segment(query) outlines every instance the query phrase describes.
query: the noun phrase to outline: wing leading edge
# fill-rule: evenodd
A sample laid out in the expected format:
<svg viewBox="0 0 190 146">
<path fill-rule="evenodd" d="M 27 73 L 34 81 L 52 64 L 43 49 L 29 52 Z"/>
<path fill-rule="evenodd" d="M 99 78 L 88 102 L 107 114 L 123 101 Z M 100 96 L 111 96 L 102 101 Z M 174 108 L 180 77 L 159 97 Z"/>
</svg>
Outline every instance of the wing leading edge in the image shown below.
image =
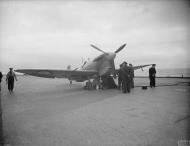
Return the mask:
<svg viewBox="0 0 190 146">
<path fill-rule="evenodd" d="M 97 74 L 97 72 L 93 70 L 57 70 L 41 69 L 19 69 L 14 71 L 21 73 L 22 73 L 33 76 L 48 78 L 66 78 L 80 82 L 87 80 L 88 78 L 93 76 Z"/>
<path fill-rule="evenodd" d="M 145 67 L 153 65 L 154 64 L 149 64 L 145 65 L 133 66 L 134 71 L 135 70 L 139 69 L 143 69 Z"/>
<path fill-rule="evenodd" d="M 145 65 L 133 66 L 133 68 L 134 70 L 141 69 L 143 70 L 143 68 L 149 66 L 154 65 L 152 64 L 149 64 Z M 117 69 L 116 72 L 118 74 L 119 69 Z"/>
</svg>

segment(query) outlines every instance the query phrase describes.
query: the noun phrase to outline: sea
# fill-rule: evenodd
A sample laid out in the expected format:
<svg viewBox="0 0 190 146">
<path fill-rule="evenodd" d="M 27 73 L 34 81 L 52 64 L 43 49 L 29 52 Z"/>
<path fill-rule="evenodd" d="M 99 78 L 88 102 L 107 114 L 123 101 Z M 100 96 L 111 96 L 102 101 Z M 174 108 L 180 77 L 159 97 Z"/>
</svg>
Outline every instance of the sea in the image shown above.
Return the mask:
<svg viewBox="0 0 190 146">
<path fill-rule="evenodd" d="M 190 77 L 190 68 L 166 68 L 164 69 L 156 68 L 156 73 L 157 71 L 156 76 L 159 77 Z M 149 68 L 144 68 L 143 70 L 139 69 L 140 70 L 135 70 L 135 76 L 148 76 L 149 72 Z"/>
</svg>

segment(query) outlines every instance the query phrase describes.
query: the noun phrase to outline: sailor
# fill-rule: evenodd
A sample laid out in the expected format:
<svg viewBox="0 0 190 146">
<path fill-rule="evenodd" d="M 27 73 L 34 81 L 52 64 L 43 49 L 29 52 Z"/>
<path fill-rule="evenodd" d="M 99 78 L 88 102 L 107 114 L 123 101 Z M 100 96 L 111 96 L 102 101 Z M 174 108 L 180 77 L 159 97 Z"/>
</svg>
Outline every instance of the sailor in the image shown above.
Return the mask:
<svg viewBox="0 0 190 146">
<path fill-rule="evenodd" d="M 151 68 L 150 67 L 149 72 L 150 85 L 151 89 L 153 87 L 155 87 L 155 83 L 156 71 L 155 66 L 157 65 L 153 64 Z"/>
<path fill-rule="evenodd" d="M 8 88 L 9 92 L 13 92 L 14 84 L 14 78 L 17 82 L 17 78 L 16 75 L 13 70 L 13 68 L 8 68 L 11 70 L 7 73 L 6 78 L 6 83 L 8 83 Z"/>
<path fill-rule="evenodd" d="M 1 90 L 1 81 L 3 76 L 1 72 L 0 73 L 0 92 Z"/>
<path fill-rule="evenodd" d="M 123 89 L 123 93 L 128 93 L 126 92 L 130 93 L 130 87 L 131 89 L 130 84 L 130 70 L 127 64 L 127 62 L 123 62 L 123 63 L 121 71 L 122 83 Z"/>
<path fill-rule="evenodd" d="M 0 73 L 0 84 L 2 79 L 3 76 L 1 72 Z"/>
<path fill-rule="evenodd" d="M 134 72 L 133 65 L 131 64 L 129 64 L 130 72 L 130 82 L 131 88 L 134 88 Z"/>
</svg>

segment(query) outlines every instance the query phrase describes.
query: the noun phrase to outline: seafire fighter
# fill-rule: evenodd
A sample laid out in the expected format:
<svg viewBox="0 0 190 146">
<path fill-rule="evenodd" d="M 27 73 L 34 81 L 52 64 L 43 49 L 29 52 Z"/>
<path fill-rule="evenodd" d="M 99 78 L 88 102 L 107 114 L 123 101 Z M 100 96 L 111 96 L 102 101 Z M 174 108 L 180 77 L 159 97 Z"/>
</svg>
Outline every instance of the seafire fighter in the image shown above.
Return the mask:
<svg viewBox="0 0 190 146">
<path fill-rule="evenodd" d="M 85 60 L 84 64 L 81 67 L 74 70 L 66 69 L 68 70 L 63 70 L 45 69 L 19 69 L 15 70 L 16 72 L 23 73 L 28 75 L 41 77 L 48 78 L 68 78 L 69 80 L 73 80 L 77 82 L 82 82 L 89 79 L 94 77 L 95 76 L 112 75 L 110 74 L 115 75 L 116 73 L 114 60 L 116 56 L 116 54 L 122 50 L 126 45 L 127 44 L 124 44 L 118 48 L 115 52 L 106 52 L 97 47 L 93 45 L 90 45 L 94 48 L 99 51 L 103 53 L 104 54 L 102 54 L 91 61 L 86 62 Z M 149 64 L 147 65 L 133 66 L 134 70 L 149 66 L 153 64 Z"/>
</svg>

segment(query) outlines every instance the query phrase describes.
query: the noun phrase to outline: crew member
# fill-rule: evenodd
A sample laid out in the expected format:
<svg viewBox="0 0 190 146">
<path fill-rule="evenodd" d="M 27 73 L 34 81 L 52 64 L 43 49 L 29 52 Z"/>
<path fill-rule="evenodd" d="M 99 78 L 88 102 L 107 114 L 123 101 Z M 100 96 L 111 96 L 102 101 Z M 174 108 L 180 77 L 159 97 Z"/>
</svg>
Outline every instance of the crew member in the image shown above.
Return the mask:
<svg viewBox="0 0 190 146">
<path fill-rule="evenodd" d="M 120 90 L 122 86 L 122 73 L 121 72 L 122 68 L 122 64 L 120 64 L 120 67 L 118 71 L 118 89 Z"/>
<path fill-rule="evenodd" d="M 0 84 L 2 79 L 3 76 L 1 72 L 0 73 Z"/>
<path fill-rule="evenodd" d="M 122 81 L 123 89 L 123 93 L 128 93 L 126 92 L 130 93 L 130 70 L 127 64 L 127 62 L 124 62 L 122 66 L 121 73 Z"/>
<path fill-rule="evenodd" d="M 9 92 L 13 92 L 14 84 L 14 78 L 17 82 L 17 78 L 16 75 L 13 71 L 13 68 L 9 68 L 10 70 L 7 74 L 6 79 L 6 83 L 8 83 L 8 88 Z"/>
<path fill-rule="evenodd" d="M 151 89 L 153 87 L 155 87 L 155 83 L 156 71 L 155 66 L 157 65 L 153 64 L 151 68 L 150 67 L 149 72 L 150 85 Z"/>
<path fill-rule="evenodd" d="M 130 82 L 131 88 L 134 88 L 134 70 L 132 64 L 129 64 L 130 70 Z"/>
<path fill-rule="evenodd" d="M 1 72 L 0 73 L 0 92 L 1 90 L 1 81 L 3 76 Z"/>
</svg>

